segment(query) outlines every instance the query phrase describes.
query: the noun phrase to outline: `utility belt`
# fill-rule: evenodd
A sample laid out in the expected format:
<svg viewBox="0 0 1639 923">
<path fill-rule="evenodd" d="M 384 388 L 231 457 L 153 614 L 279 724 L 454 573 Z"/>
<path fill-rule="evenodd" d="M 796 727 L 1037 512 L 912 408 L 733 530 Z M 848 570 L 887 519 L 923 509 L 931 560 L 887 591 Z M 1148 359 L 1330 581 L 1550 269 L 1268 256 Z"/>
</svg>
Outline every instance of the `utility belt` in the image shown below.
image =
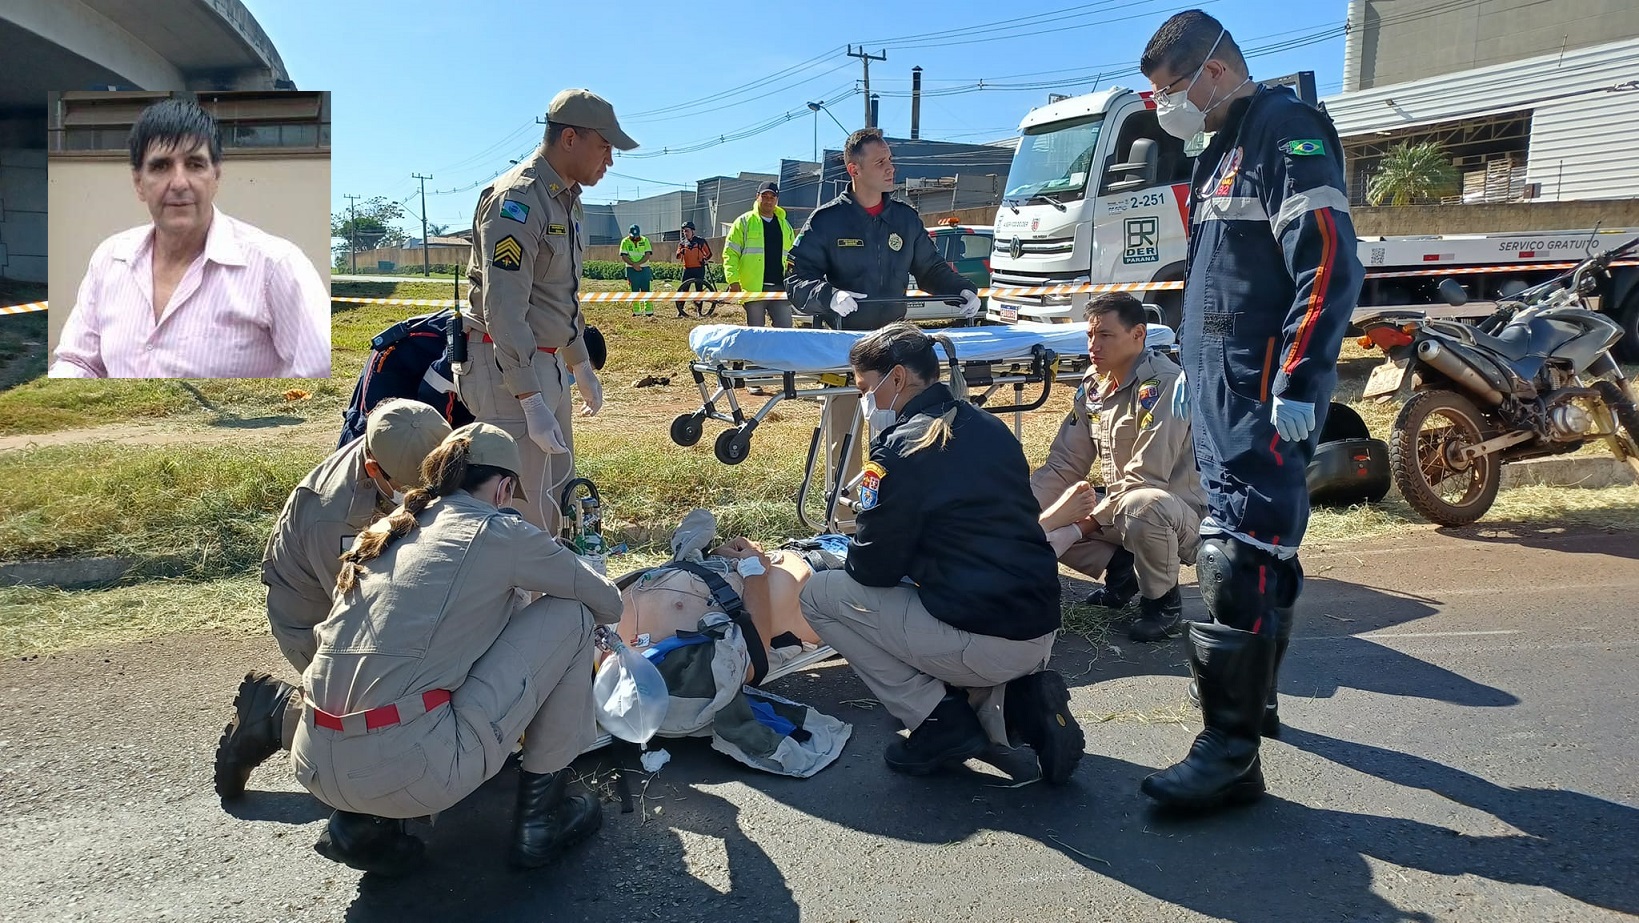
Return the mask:
<svg viewBox="0 0 1639 923">
<path fill-rule="evenodd" d="M 448 703 L 452 699 L 449 690 L 436 689 L 402 699 L 390 704 L 371 709 L 337 716 L 326 712 L 307 702 L 306 706 L 312 710 L 314 725 L 341 733 L 345 736 L 352 736 L 407 722 Z"/>
</svg>

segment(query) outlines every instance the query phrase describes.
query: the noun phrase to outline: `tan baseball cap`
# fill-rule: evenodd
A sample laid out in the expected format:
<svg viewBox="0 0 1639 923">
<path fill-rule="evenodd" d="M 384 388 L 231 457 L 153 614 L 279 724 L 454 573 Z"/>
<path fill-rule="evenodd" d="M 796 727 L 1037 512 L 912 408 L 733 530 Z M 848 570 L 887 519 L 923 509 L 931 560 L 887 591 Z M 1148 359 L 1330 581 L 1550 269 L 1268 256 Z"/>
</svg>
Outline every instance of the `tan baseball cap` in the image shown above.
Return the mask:
<svg viewBox="0 0 1639 923">
<path fill-rule="evenodd" d="M 595 130 L 602 134 L 615 148 L 625 151 L 637 148 L 639 144 L 620 128 L 613 107 L 608 101 L 586 89 L 566 89 L 557 94 L 551 102 L 548 113 L 548 122 Z"/>
<path fill-rule="evenodd" d="M 462 427 L 451 432 L 446 440 L 466 439 L 470 442 L 467 461 L 469 465 L 486 465 L 510 472 L 516 481 L 521 481 L 522 466 L 520 453 L 513 437 L 504 430 L 492 424 L 477 422 Z M 529 500 L 520 484 L 515 482 L 512 495 L 519 500 Z"/>
<path fill-rule="evenodd" d="M 396 398 L 380 402 L 368 415 L 365 436 L 365 450 L 391 482 L 406 488 L 420 484 L 422 462 L 451 432 L 449 424 L 435 408 L 418 401 Z"/>
</svg>

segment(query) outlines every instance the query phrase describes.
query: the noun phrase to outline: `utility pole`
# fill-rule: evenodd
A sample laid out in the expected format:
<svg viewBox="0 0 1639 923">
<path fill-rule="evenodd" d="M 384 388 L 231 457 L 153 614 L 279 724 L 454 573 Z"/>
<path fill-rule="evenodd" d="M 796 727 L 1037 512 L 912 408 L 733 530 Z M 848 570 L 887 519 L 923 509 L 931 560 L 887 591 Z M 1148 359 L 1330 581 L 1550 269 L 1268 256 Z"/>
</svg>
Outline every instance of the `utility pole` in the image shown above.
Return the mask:
<svg viewBox="0 0 1639 923">
<path fill-rule="evenodd" d="M 344 195 L 350 202 L 350 222 L 349 245 L 351 265 L 352 274 L 357 274 L 356 253 L 356 200 L 360 197 L 356 195 Z"/>
<path fill-rule="evenodd" d="M 421 198 L 421 213 L 423 229 L 423 276 L 430 276 L 430 265 L 427 235 L 427 212 L 425 204 L 425 181 L 434 177 L 427 175 L 423 175 L 413 172 L 411 177 L 420 180 Z"/>
<path fill-rule="evenodd" d="M 871 104 L 869 74 L 869 63 L 873 60 L 882 61 L 886 60 L 885 48 L 879 55 L 870 55 L 862 45 L 856 53 L 851 43 L 848 47 L 848 56 L 861 59 L 863 66 L 863 85 L 865 105 L 865 128 L 874 127 L 873 116 Z"/>
</svg>

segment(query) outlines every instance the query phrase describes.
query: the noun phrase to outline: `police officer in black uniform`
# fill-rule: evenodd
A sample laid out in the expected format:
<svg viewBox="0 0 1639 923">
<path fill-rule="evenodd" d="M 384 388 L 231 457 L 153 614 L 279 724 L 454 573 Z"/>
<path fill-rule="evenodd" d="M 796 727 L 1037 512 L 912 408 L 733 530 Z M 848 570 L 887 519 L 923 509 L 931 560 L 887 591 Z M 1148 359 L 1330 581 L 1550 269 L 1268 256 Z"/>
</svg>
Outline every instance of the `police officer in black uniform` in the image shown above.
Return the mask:
<svg viewBox="0 0 1639 923">
<path fill-rule="evenodd" d="M 866 300 L 871 297 L 904 298 L 908 278 L 914 275 L 921 290 L 937 296 L 964 296 L 963 314 L 971 319 L 980 307 L 976 286 L 953 270 L 937 251 L 916 209 L 892 197 L 894 170 L 891 152 L 879 129 L 854 131 L 845 143 L 844 156 L 851 187 L 813 212 L 791 249 L 793 265 L 786 286 L 794 308 L 844 330 L 874 330 L 905 317 L 905 303 L 873 305 Z"/>
<path fill-rule="evenodd" d="M 1213 621 L 1190 626 L 1191 658 L 1206 725 L 1183 761 L 1144 780 L 1142 791 L 1165 806 L 1204 809 L 1257 799 L 1265 790 L 1259 753 L 1260 734 L 1278 734 L 1273 689 L 1303 580 L 1297 553 L 1310 514 L 1305 476 L 1336 381 L 1336 361 L 1346 325 L 1358 298 L 1363 273 L 1350 217 L 1341 149 L 1330 119 L 1285 88 L 1264 88 L 1251 81 L 1242 54 L 1216 19 L 1194 9 L 1169 18 L 1147 45 L 1139 66 L 1153 87 L 1161 128 L 1182 139 L 1214 132 L 1194 168 L 1181 342 L 1184 371 L 1173 392 L 1176 415 L 1193 418 L 1192 435 L 1209 506 L 1196 568 L 1202 596 Z"/>
<path fill-rule="evenodd" d="M 929 774 L 950 763 L 979 756 L 1004 767 L 1014 760 L 996 760 L 990 748 L 1034 750 L 1027 772 L 1010 773 L 1019 784 L 1041 778 L 1056 784 L 1066 782 L 1082 755 L 1083 737 L 1069 710 L 1068 690 L 1059 674 L 1045 669 L 1061 618 L 1056 559 L 1043 534 L 1023 449 L 1001 420 L 954 395 L 941 379 L 932 337 L 902 321 L 860 339 L 849 354 L 858 389 L 867 397 L 874 436 L 859 495 L 858 531 L 849 546 L 845 569 L 815 573 L 800 593 L 803 613 L 820 638 L 841 653 L 888 711 L 910 728 L 910 737 L 890 745 L 885 755 L 890 769 L 913 775 Z"/>
</svg>

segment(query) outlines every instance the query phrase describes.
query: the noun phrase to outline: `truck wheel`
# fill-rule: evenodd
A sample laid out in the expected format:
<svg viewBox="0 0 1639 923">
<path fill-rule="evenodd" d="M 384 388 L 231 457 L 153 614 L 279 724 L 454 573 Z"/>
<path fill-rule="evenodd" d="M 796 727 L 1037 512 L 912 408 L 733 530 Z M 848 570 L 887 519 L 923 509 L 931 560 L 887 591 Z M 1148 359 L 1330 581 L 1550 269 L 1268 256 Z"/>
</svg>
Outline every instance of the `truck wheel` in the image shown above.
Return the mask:
<svg viewBox="0 0 1639 923">
<path fill-rule="evenodd" d="M 1466 462 L 1457 461 L 1456 454 L 1465 448 L 1487 440 L 1493 426 L 1467 397 L 1445 389 L 1416 392 L 1405 404 L 1392 427 L 1389 443 L 1391 468 L 1395 484 L 1412 508 L 1427 520 L 1445 527 L 1467 526 L 1482 517 L 1493 503 L 1501 482 L 1501 461 L 1495 453 Z"/>
</svg>

